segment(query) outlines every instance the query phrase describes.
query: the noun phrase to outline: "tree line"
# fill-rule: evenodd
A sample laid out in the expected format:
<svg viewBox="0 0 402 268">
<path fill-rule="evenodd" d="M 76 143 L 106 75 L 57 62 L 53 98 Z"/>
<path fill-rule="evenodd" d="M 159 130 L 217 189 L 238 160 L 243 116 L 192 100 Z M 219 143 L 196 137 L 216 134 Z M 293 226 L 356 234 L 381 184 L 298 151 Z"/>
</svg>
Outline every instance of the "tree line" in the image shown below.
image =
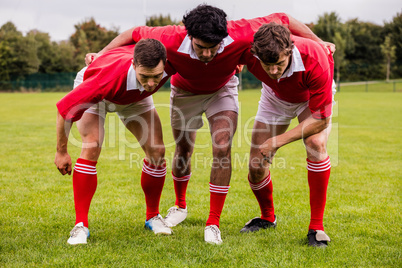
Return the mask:
<svg viewBox="0 0 402 268">
<path fill-rule="evenodd" d="M 0 31 L 0 90 L 6 90 L 13 86 L 12 82 L 36 79 L 41 76 L 46 80 L 61 74 L 73 74 L 81 69 L 84 65 L 84 55 L 89 52 L 97 52 L 110 42 L 119 32 L 118 28 L 108 29 L 97 24 L 95 19 L 91 18 L 74 25 L 75 31 L 68 40 L 59 42 L 52 41 L 48 33 L 32 30 L 25 34 L 19 31 L 12 22 L 8 22 L 1 26 Z M 385 22 L 382 26 L 375 24 L 352 19 L 342 23 L 338 15 L 333 12 L 320 16 L 317 22 L 308 25 L 316 35 L 322 39 L 336 44 L 337 49 L 334 55 L 335 65 L 335 80 L 340 81 L 355 81 L 402 78 L 402 13 L 397 13 L 390 22 Z M 170 16 L 156 15 L 148 18 L 146 22 L 147 26 L 160 26 L 181 23 L 171 19 Z M 243 84 L 244 88 L 259 86 L 259 82 L 244 69 L 243 78 Z"/>
</svg>

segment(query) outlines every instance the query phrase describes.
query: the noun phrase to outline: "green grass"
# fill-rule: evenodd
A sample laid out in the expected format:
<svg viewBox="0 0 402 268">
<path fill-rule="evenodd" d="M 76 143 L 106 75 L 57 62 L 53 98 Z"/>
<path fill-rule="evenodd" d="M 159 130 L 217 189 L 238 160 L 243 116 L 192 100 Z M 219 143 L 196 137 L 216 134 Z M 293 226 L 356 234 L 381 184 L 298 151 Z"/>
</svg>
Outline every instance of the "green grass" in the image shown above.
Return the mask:
<svg viewBox="0 0 402 268">
<path fill-rule="evenodd" d="M 402 81 L 401 79 L 397 80 L 392 80 L 388 82 L 384 81 L 369 81 L 361 82 L 341 83 L 340 89 L 338 86 L 338 91 L 343 92 L 402 92 Z"/>
<path fill-rule="evenodd" d="M 104 148 L 98 163 L 98 186 L 90 211 L 90 237 L 88 245 L 70 246 L 65 243 L 75 220 L 71 176 L 60 176 L 53 163 L 55 150 L 55 103 L 65 94 L 59 93 L 25 94 L 0 94 L 0 266 L 12 267 L 33 266 L 159 267 L 267 267 L 271 266 L 322 267 L 346 266 L 359 267 L 402 267 L 401 219 L 402 93 L 338 93 L 329 148 L 333 167 L 329 186 L 327 206 L 324 223 L 332 242 L 326 250 L 307 247 L 306 237 L 309 218 L 308 190 L 304 147 L 300 141 L 279 149 L 272 171 L 278 227 L 274 230 L 267 230 L 252 234 L 239 234 L 241 227 L 251 218 L 259 215 L 259 208 L 247 182 L 247 159 L 252 125 L 260 94 L 257 90 L 240 92 L 241 116 L 233 147 L 234 166 L 230 189 L 221 219 L 223 245 L 216 246 L 203 243 L 203 232 L 209 209 L 209 196 L 208 187 L 211 153 L 208 130 L 205 126 L 197 137 L 197 147 L 193 159 L 193 174 L 188 189 L 189 217 L 182 225 L 175 227 L 173 236 L 157 236 L 143 229 L 145 210 L 144 197 L 140 185 L 140 169 L 133 160 L 144 155 L 136 146 L 135 139 L 122 129 L 115 115 L 109 116 L 106 125 L 107 133 Z M 174 147 L 169 122 L 169 113 L 167 107 L 157 107 L 163 123 L 167 160 L 171 162 Z M 173 182 L 168 174 L 161 200 L 161 214 L 165 214 L 174 201 Z M 153 96 L 156 104 L 168 104 L 168 92 L 159 92 Z M 77 159 L 80 148 L 71 144 L 69 150 L 73 159 Z M 72 132 L 77 138 L 77 130 Z"/>
</svg>

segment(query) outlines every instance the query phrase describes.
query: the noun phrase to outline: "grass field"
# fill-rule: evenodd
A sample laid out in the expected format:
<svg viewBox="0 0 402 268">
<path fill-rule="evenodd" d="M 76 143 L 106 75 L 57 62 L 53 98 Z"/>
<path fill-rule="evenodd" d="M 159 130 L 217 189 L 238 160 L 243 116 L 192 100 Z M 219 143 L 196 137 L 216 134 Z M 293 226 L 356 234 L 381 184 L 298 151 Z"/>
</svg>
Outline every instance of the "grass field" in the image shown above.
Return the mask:
<svg viewBox="0 0 402 268">
<path fill-rule="evenodd" d="M 402 175 L 402 93 L 338 93 L 329 149 L 333 166 L 329 187 L 327 207 L 324 222 L 326 231 L 333 241 L 327 249 L 308 248 L 306 237 L 309 218 L 308 190 L 304 147 L 300 141 L 279 149 L 272 171 L 278 227 L 274 230 L 267 230 L 252 234 L 240 234 L 239 230 L 251 218 L 259 215 L 259 208 L 247 182 L 247 160 L 253 117 L 256 113 L 260 92 L 255 90 L 240 92 L 241 116 L 238 129 L 233 145 L 233 176 L 221 220 L 223 244 L 219 246 L 206 244 L 203 240 L 203 231 L 209 208 L 209 195 L 208 188 L 211 153 L 208 130 L 205 126 L 197 136 L 197 145 L 193 159 L 193 174 L 188 189 L 189 216 L 182 225 L 175 227 L 173 236 L 157 236 L 143 228 L 145 213 L 144 197 L 140 185 L 140 168 L 137 164 L 143 154 L 129 134 L 125 132 L 114 115 L 109 116 L 106 126 L 107 132 L 104 148 L 98 163 L 98 186 L 89 215 L 91 236 L 88 245 L 69 246 L 66 242 L 75 219 L 71 176 L 61 176 L 53 164 L 55 149 L 55 103 L 65 94 L 59 93 L 25 94 L 0 94 L 0 267 L 38 266 L 83 267 L 286 267 L 402 267 L 401 181 Z M 167 161 L 171 161 L 174 148 L 169 122 L 168 103 L 168 92 L 160 92 L 153 96 L 163 123 Z M 161 212 L 163 216 L 174 201 L 173 182 L 168 174 L 161 200 Z M 75 138 L 70 145 L 69 152 L 74 160 L 78 157 L 80 149 Z M 78 137 L 75 129 L 72 137 Z"/>
</svg>

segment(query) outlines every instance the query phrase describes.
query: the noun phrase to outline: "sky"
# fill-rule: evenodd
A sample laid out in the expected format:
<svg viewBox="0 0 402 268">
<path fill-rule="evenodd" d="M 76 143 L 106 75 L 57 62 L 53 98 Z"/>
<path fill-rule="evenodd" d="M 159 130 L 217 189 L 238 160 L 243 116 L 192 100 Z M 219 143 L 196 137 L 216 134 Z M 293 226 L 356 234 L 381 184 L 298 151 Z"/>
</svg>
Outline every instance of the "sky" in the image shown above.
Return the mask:
<svg viewBox="0 0 402 268">
<path fill-rule="evenodd" d="M 276 12 L 284 12 L 304 23 L 317 22 L 319 17 L 325 13 L 336 12 L 342 22 L 356 18 L 364 22 L 371 22 L 382 26 L 386 22 L 390 22 L 397 13 L 402 13 L 402 0 L 274 0 L 206 0 L 202 1 L 192 0 L 69 0 L 0 0 L 0 26 L 9 21 L 13 22 L 19 31 L 25 34 L 30 30 L 34 29 L 48 33 L 53 41 L 67 40 L 75 31 L 74 25 L 93 17 L 98 24 L 109 30 L 117 28 L 121 32 L 135 26 L 144 25 L 147 17 L 154 15 L 170 15 L 173 20 L 181 20 L 184 14 L 201 3 L 206 3 L 223 9 L 227 14 L 229 20 L 243 18 L 247 19 L 266 15 Z"/>
</svg>

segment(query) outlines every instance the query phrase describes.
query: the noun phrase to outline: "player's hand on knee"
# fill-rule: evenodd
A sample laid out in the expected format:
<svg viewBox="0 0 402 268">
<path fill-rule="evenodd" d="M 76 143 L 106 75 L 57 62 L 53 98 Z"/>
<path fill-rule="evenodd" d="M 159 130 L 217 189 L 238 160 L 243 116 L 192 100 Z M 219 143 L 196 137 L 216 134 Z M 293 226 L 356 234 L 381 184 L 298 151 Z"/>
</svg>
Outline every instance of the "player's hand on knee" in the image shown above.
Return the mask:
<svg viewBox="0 0 402 268">
<path fill-rule="evenodd" d="M 275 146 L 275 143 L 273 139 L 268 139 L 267 141 L 260 145 L 259 149 L 261 154 L 262 154 L 264 160 L 268 162 L 270 164 L 272 164 L 272 161 L 275 154 L 278 149 L 279 148 Z"/>
</svg>

